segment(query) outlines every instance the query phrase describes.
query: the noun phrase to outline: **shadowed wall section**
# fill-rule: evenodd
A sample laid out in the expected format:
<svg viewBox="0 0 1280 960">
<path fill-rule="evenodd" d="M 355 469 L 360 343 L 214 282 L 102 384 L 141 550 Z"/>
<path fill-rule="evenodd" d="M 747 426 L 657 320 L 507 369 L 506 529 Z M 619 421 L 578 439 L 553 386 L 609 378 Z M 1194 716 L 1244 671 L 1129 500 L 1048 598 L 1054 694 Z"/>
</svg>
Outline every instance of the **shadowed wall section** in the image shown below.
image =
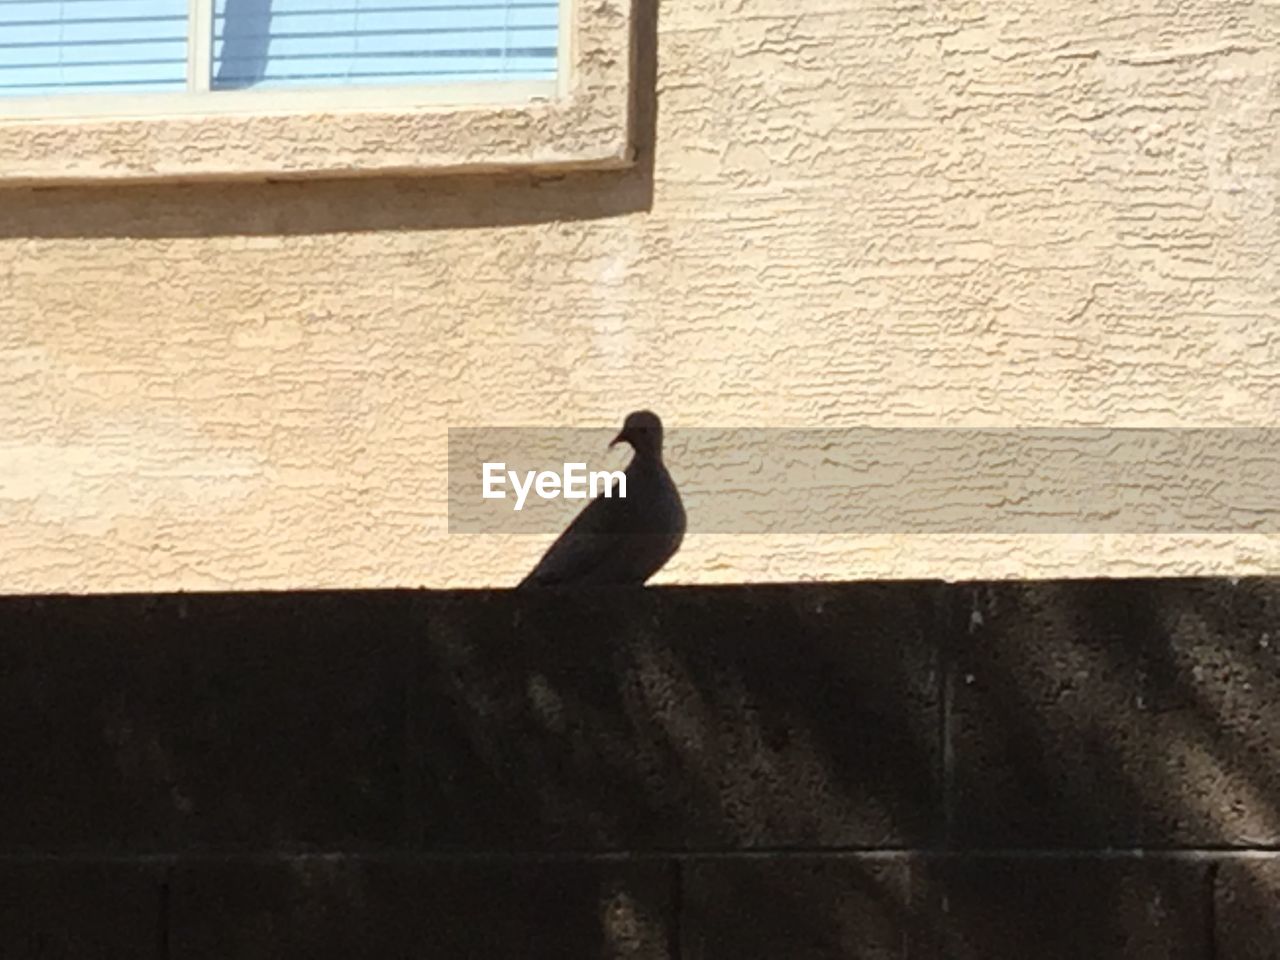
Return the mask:
<svg viewBox="0 0 1280 960">
<path fill-rule="evenodd" d="M 1280 875 L 1280 581 L 1117 581 L 959 584 L 920 582 L 584 591 L 574 594 L 403 591 L 0 599 L 0 937 L 6 957 L 269 958 L 369 957 L 995 960 L 1029 958 L 1274 958 Z"/>
</svg>

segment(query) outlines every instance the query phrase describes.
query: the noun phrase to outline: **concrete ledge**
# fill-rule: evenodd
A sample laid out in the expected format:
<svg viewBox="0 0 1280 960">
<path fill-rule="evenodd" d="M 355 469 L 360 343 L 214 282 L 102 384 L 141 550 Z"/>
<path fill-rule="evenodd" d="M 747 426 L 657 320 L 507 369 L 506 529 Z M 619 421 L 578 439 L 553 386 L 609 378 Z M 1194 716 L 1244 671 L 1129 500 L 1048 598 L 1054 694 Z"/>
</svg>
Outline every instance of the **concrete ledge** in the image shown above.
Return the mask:
<svg viewBox="0 0 1280 960">
<path fill-rule="evenodd" d="M 387 592 L 0 599 L 0 765 L 18 774 L 0 781 L 0 852 L 368 851 L 633 850 L 1183 847 L 1270 848 L 1280 840 L 1280 642 L 1280 589 L 1274 581 L 1112 581 L 948 586 L 924 583 L 654 589 L 555 594 Z"/>
<path fill-rule="evenodd" d="M 662 960 L 670 956 L 671 894 L 670 867 L 660 863 L 544 862 L 373 862 L 340 858 L 309 858 L 270 863 L 239 862 L 184 864 L 175 869 L 171 911 L 172 957 L 193 960 L 349 960 L 354 957 L 509 958 L 557 960 L 574 957 Z"/>
<path fill-rule="evenodd" d="M 736 856 L 693 862 L 685 871 L 682 925 L 685 960 L 819 960 L 842 957 L 924 960 L 1024 960 L 1030 956 L 1074 960 L 1175 960 L 1209 957 L 1209 861 L 1195 859 L 1080 856 L 1044 858 L 1032 856 L 978 857 L 901 854 L 748 858 Z"/>
<path fill-rule="evenodd" d="M 1216 939 L 1214 957 L 1232 960 L 1274 960 L 1280 947 L 1280 853 L 1261 856 L 1226 860 L 1216 869 L 1214 910 Z"/>
<path fill-rule="evenodd" d="M 118 958 L 132 960 L 170 960 L 163 953 L 165 939 L 163 866 L 132 863 L 34 861 L 16 862 L 0 859 L 0 955 L 9 960 L 72 960 L 76 958 Z"/>
<path fill-rule="evenodd" d="M 853 857 L 774 857 L 746 859 L 731 857 L 692 861 L 684 868 L 681 955 L 685 960 L 825 960 L 844 956 L 884 960 L 929 955 L 920 951 L 931 944 L 916 903 L 911 860 L 905 857 L 883 858 Z"/>
<path fill-rule="evenodd" d="M 317 594 L 0 600 L 0 768 L 10 772 L 0 780 L 0 851 L 165 853 L 199 849 L 242 850 L 367 849 L 399 844 L 403 839 L 403 778 L 407 648 L 416 622 L 414 594 Z"/>
<path fill-rule="evenodd" d="M 909 853 L 571 856 L 290 856 L 184 857 L 171 861 L 0 860 L 0 934 L 6 960 L 91 956 L 143 958 L 304 958 L 318 960 L 397 956 L 562 958 L 580 956 L 653 960 L 817 960 L 850 957 L 890 960 L 1147 960 L 1249 960 L 1274 957 L 1280 854 L 957 854 Z"/>
<path fill-rule="evenodd" d="M 788 960 L 851 956 L 940 960 L 1273 958 L 1280 929 L 1280 855 L 1276 852 L 1280 581 L 1255 580 L 1002 584 L 889 583 L 559 592 L 386 592 L 0 599 L 0 939 L 7 957 L 83 956 L 89 942 L 128 957 L 575 956 Z"/>
<path fill-rule="evenodd" d="M 415 753 L 422 763 L 420 824 L 426 849 L 725 849 L 921 845 L 942 839 L 937 584 L 912 584 L 603 591 L 576 594 L 461 593 L 433 600 L 417 695 L 421 721 Z"/>
<path fill-rule="evenodd" d="M 929 915 L 938 931 L 939 960 L 986 960 L 1036 957 L 1069 960 L 1202 960 L 1210 958 L 1209 863 L 1203 860 L 1174 858 L 1155 859 L 1102 857 L 1083 855 L 1060 859 L 1008 858 L 944 860 L 932 866 L 917 882 L 925 884 L 933 905 Z"/>
<path fill-rule="evenodd" d="M 950 747 L 954 760 L 956 843 L 994 847 L 1121 847 L 1272 846 L 1280 844 L 1280 588 L 1275 581 L 1156 580 L 1009 584 L 962 587 L 954 594 L 956 651 L 951 687 Z"/>
</svg>

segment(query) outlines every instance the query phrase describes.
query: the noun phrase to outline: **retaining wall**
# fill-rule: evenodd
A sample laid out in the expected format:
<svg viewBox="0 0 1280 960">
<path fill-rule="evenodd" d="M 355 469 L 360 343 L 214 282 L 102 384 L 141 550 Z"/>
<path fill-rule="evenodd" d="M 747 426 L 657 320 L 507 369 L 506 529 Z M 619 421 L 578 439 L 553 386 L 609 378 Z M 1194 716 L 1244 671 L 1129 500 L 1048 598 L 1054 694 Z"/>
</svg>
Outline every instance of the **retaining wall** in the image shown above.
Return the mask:
<svg viewBox="0 0 1280 960">
<path fill-rule="evenodd" d="M 0 950 L 5 958 L 681 958 L 687 960 L 855 958 L 1260 960 L 1280 956 L 1280 580 L 1116 580 L 954 584 L 919 582 L 601 590 L 566 594 L 410 591 L 0 599 Z"/>
</svg>

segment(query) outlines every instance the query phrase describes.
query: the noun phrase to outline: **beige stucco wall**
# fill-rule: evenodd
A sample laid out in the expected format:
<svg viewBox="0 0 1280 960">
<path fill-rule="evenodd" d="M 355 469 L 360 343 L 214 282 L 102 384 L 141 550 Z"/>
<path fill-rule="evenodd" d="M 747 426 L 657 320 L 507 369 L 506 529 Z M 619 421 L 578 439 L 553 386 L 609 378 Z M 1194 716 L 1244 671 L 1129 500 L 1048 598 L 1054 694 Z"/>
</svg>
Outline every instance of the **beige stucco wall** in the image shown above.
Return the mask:
<svg viewBox="0 0 1280 960">
<path fill-rule="evenodd" d="M 1223 0 L 917 2 L 690 0 L 664 4 L 656 33 L 657 121 L 641 108 L 642 161 L 633 171 L 529 177 L 11 190 L 0 194 L 0 524 L 0 588 L 9 591 L 497 584 L 515 581 L 547 542 L 445 535 L 444 433 L 450 424 L 612 424 L 631 407 L 652 405 L 673 425 L 1275 424 L 1280 407 L 1280 48 L 1280 4 Z M 999 537 L 693 538 L 659 579 L 665 582 L 882 576 L 991 576 L 1280 571 L 1276 538 L 1240 537 Z"/>
</svg>

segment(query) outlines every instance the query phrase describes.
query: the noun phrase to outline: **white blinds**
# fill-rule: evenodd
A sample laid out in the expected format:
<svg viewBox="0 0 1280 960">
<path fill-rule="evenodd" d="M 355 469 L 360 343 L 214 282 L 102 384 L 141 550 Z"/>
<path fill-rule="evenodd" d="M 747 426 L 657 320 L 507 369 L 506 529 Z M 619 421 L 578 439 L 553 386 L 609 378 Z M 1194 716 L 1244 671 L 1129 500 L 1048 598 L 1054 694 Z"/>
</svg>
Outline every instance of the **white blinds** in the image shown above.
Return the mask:
<svg viewBox="0 0 1280 960">
<path fill-rule="evenodd" d="M 213 88 L 221 89 L 263 86 L 362 83 L 397 83 L 442 80 L 456 81 L 501 78 L 554 78 L 557 40 L 557 2 L 525 0 L 215 0 Z"/>
<path fill-rule="evenodd" d="M 211 90 L 510 79 L 551 79 L 555 77 L 558 28 L 558 0 L 208 0 L 196 6 L 212 19 Z M 0 97 L 98 91 L 123 93 L 186 89 L 190 0 L 0 0 Z"/>
<path fill-rule="evenodd" d="M 0 95 L 26 95 L 81 92 L 97 90 L 121 92 L 152 90 L 181 90 L 186 84 L 188 0 L 0 0 Z"/>
</svg>

